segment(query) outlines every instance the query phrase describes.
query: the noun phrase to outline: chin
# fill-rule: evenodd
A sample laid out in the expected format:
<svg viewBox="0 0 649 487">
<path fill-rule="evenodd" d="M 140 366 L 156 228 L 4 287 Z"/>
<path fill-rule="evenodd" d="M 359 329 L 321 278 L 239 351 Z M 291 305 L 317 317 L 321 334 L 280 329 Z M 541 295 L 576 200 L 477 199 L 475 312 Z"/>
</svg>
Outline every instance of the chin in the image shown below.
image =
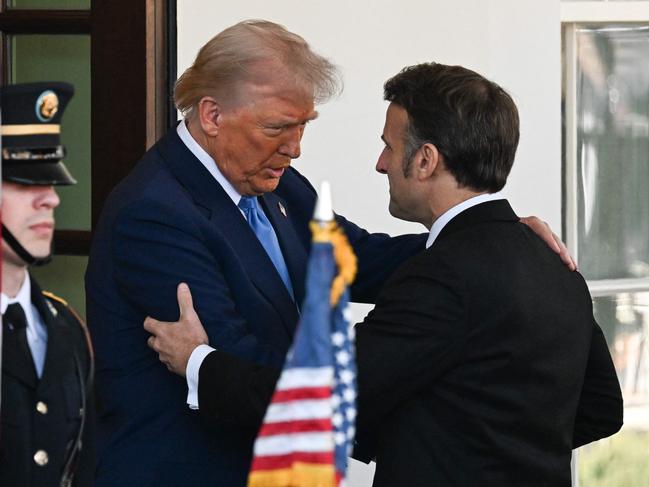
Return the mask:
<svg viewBox="0 0 649 487">
<path fill-rule="evenodd" d="M 400 220 L 411 222 L 417 222 L 413 215 L 407 212 L 402 210 L 402 209 L 391 202 L 389 206 L 389 213 L 394 217 Z"/>
<path fill-rule="evenodd" d="M 262 194 L 271 192 L 275 190 L 279 184 L 279 179 L 273 179 L 271 180 L 266 180 L 261 184 L 254 186 L 254 192 Z"/>
<path fill-rule="evenodd" d="M 51 243 L 47 245 L 34 245 L 26 249 L 31 255 L 38 259 L 42 259 L 50 256 L 52 252 L 52 248 Z"/>
<path fill-rule="evenodd" d="M 391 200 L 389 204 L 389 208 L 388 209 L 390 214 L 394 217 L 400 219 L 402 219 L 402 213 L 396 204 Z"/>
</svg>

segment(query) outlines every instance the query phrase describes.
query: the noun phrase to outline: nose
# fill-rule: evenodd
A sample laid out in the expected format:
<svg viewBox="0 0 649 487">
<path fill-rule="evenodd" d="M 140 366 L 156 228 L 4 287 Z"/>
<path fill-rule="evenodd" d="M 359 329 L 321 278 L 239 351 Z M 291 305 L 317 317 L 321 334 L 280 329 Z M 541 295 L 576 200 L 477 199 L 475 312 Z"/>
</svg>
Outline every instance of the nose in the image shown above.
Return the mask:
<svg viewBox="0 0 649 487">
<path fill-rule="evenodd" d="M 34 201 L 34 206 L 38 208 L 55 209 L 60 203 L 60 199 L 53 186 L 44 186 L 39 188 L 38 194 Z"/>
<path fill-rule="evenodd" d="M 383 154 L 382 152 L 377 161 L 375 168 L 376 171 L 382 174 L 387 174 L 387 165 L 384 159 Z"/>
<path fill-rule="evenodd" d="M 281 144 L 278 150 L 279 153 L 292 159 L 298 158 L 301 154 L 301 139 L 303 134 L 304 128 L 301 124 L 300 126 L 294 127 L 287 131 L 286 137 L 285 141 Z"/>
</svg>

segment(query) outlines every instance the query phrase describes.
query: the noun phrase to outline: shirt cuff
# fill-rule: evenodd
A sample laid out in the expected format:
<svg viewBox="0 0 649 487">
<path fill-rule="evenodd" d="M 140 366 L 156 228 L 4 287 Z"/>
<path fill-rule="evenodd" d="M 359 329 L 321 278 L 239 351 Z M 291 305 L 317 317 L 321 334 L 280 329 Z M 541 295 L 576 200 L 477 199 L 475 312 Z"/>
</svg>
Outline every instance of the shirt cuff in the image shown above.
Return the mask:
<svg viewBox="0 0 649 487">
<path fill-rule="evenodd" d="M 198 395 L 199 371 L 203 361 L 207 355 L 217 349 L 205 344 L 201 344 L 194 349 L 188 361 L 186 371 L 186 377 L 188 388 L 187 403 L 190 409 L 199 410 Z"/>
</svg>

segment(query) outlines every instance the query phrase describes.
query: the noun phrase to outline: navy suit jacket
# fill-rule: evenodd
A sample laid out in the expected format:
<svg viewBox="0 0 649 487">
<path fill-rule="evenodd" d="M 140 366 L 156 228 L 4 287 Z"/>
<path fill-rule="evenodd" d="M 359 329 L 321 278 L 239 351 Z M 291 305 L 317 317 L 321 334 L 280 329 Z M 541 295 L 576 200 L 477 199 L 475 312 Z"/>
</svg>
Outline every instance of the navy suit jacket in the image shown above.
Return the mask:
<svg viewBox="0 0 649 487">
<path fill-rule="evenodd" d="M 186 380 L 170 373 L 146 344 L 148 335 L 141 326 L 146 314 L 168 322 L 179 318 L 175 286 L 187 281 L 212 346 L 258 364 L 281 367 L 298 319 L 298 307 L 286 290 L 274 266 L 238 208 L 173 130 L 146 153 L 130 175 L 116 187 L 107 201 L 94 236 L 86 277 L 88 323 L 96 346 L 97 372 L 96 379 L 99 408 L 97 485 L 162 486 L 191 485 L 245 485 L 255 429 L 244 430 L 225 421 L 207 420 L 186 406 Z M 304 277 L 311 236 L 308 227 L 317 195 L 307 180 L 292 168 L 283 175 L 278 189 L 259 198 L 275 229 L 292 281 L 297 303 L 304 298 Z M 383 234 L 370 234 L 338 216 L 359 258 L 359 273 L 352 297 L 358 301 L 373 302 L 383 282 L 402 261 L 424 247 L 425 235 L 391 238 Z"/>
</svg>

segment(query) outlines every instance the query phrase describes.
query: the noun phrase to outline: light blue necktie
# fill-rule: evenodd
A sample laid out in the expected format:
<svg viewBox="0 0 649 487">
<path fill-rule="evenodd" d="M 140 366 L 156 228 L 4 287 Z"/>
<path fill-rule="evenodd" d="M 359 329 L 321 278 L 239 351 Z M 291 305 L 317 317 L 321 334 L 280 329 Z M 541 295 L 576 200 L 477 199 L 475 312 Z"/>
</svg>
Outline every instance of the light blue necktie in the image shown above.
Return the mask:
<svg viewBox="0 0 649 487">
<path fill-rule="evenodd" d="M 238 206 L 243 212 L 250 226 L 269 256 L 291 296 L 294 296 L 291 282 L 288 270 L 280 248 L 276 234 L 270 222 L 261 208 L 258 203 L 257 197 L 242 196 Z"/>
</svg>

